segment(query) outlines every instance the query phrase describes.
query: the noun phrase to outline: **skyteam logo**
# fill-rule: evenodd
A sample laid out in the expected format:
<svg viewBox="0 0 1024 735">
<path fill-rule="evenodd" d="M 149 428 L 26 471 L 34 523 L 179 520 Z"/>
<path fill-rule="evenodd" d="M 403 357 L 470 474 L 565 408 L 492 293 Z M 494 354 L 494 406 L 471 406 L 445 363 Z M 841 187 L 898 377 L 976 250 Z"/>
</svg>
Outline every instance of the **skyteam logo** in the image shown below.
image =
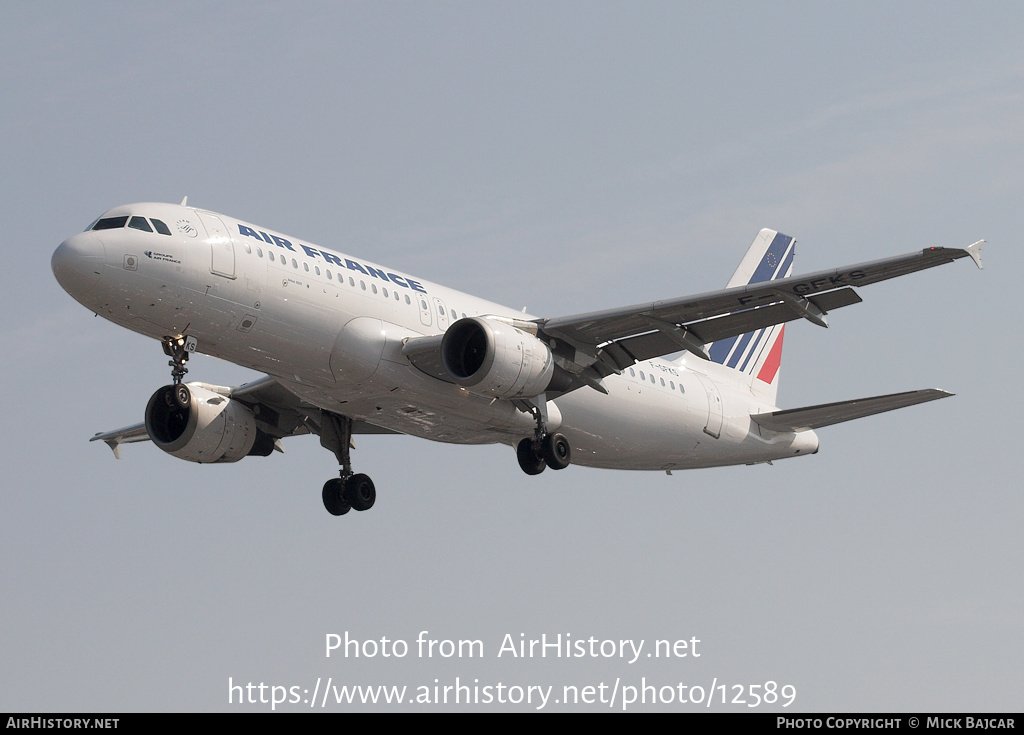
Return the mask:
<svg viewBox="0 0 1024 735">
<path fill-rule="evenodd" d="M 326 250 L 318 249 L 299 243 L 298 247 L 309 257 L 315 259 L 320 258 L 327 264 L 353 271 L 422 293 L 427 293 L 426 289 L 418 282 L 412 279 L 340 256 Z M 298 253 L 294 244 L 285 238 L 254 229 L 238 222 L 238 229 L 240 234 L 269 244 Z"/>
</svg>

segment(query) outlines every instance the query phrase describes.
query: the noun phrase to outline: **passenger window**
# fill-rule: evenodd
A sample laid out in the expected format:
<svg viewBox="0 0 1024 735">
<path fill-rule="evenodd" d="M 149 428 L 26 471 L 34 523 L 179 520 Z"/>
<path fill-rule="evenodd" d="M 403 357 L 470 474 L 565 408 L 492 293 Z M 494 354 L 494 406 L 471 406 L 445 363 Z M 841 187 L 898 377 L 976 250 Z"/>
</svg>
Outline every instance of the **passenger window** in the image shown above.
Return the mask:
<svg viewBox="0 0 1024 735">
<path fill-rule="evenodd" d="M 639 372 L 640 379 L 644 381 L 646 380 L 646 376 L 644 372 L 642 371 Z"/>
<path fill-rule="evenodd" d="M 248 242 L 243 242 L 243 245 L 245 250 L 247 254 L 251 254 L 252 251 L 250 246 Z"/>
<path fill-rule="evenodd" d="M 116 229 L 124 227 L 128 220 L 128 216 L 119 216 L 121 217 L 102 218 L 96 222 L 96 223 L 92 228 L 93 231 L 112 229 Z"/>
<path fill-rule="evenodd" d="M 361 289 L 365 291 L 366 289 L 365 281 L 362 281 L 361 279 L 360 283 Z"/>
<path fill-rule="evenodd" d="M 352 287 L 354 287 L 354 281 L 353 277 L 349 277 L 348 282 L 349 280 L 349 285 Z"/>
<path fill-rule="evenodd" d="M 405 302 L 408 306 L 409 305 L 411 304 L 411 300 L 408 294 L 406 295 L 405 296 Z"/>
<path fill-rule="evenodd" d="M 375 284 L 371 284 L 371 288 L 373 293 L 376 294 L 377 292 L 377 288 Z"/>
<path fill-rule="evenodd" d="M 271 262 L 275 262 L 275 256 L 273 252 L 274 251 L 268 251 L 268 256 Z"/>
<path fill-rule="evenodd" d="M 650 382 L 653 384 L 655 384 L 655 377 L 652 373 L 650 376 Z"/>
<path fill-rule="evenodd" d="M 258 257 L 262 258 L 263 256 L 263 252 L 261 248 L 257 247 L 257 253 Z"/>
<path fill-rule="evenodd" d="M 382 288 L 382 293 L 385 298 L 387 298 L 389 297 L 389 293 L 387 288 Z"/>
<path fill-rule="evenodd" d="M 319 266 L 314 266 L 315 274 L 319 276 L 321 273 Z"/>
<path fill-rule="evenodd" d="M 151 217 L 151 221 L 155 229 L 159 234 L 171 236 L 171 232 L 166 224 L 160 220 Z"/>
<path fill-rule="evenodd" d="M 635 372 L 633 368 L 629 368 L 629 373 L 631 377 L 635 377 Z"/>
<path fill-rule="evenodd" d="M 454 309 L 453 308 L 450 312 L 450 317 L 453 321 L 457 319 L 457 315 Z"/>
<path fill-rule="evenodd" d="M 661 378 L 660 381 L 661 386 L 664 387 L 666 384 L 663 378 Z"/>
<path fill-rule="evenodd" d="M 294 269 L 298 270 L 298 265 L 296 259 L 293 258 L 291 261 L 292 264 Z"/>
</svg>

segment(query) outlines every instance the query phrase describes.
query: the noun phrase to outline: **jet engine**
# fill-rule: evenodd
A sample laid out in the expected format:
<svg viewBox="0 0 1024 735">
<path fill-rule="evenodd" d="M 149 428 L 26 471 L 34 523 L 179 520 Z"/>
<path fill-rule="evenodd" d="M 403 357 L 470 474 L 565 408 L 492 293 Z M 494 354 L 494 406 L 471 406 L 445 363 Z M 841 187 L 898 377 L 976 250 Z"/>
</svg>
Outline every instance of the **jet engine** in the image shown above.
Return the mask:
<svg viewBox="0 0 1024 735">
<path fill-rule="evenodd" d="M 148 403 L 145 415 L 146 430 L 154 443 L 164 451 L 178 458 L 198 463 L 235 462 L 248 455 L 268 456 L 274 449 L 274 439 L 257 429 L 253 412 L 237 401 L 194 383 L 164 386 L 155 392 Z"/>
<path fill-rule="evenodd" d="M 442 360 L 446 371 L 455 383 L 474 393 L 499 398 L 533 397 L 548 390 L 556 371 L 552 354 L 548 346 L 534 336 L 508 324 L 481 317 L 467 317 L 452 324 L 444 335 L 441 345 Z"/>
</svg>

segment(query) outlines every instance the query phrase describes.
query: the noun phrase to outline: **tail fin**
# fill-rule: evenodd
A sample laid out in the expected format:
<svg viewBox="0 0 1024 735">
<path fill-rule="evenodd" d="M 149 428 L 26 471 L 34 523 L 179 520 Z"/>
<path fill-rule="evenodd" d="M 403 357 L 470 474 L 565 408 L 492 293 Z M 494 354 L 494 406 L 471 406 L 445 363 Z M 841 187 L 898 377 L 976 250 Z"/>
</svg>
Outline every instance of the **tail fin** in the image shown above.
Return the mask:
<svg viewBox="0 0 1024 735">
<path fill-rule="evenodd" d="M 711 343 L 709 353 L 712 361 L 739 370 L 749 377 L 752 393 L 774 405 L 777 393 L 784 331 L 784 324 L 770 327 Z M 769 229 L 761 229 L 728 283 L 726 287 L 732 287 L 784 278 L 792 273 L 795 248 L 795 239 Z"/>
</svg>

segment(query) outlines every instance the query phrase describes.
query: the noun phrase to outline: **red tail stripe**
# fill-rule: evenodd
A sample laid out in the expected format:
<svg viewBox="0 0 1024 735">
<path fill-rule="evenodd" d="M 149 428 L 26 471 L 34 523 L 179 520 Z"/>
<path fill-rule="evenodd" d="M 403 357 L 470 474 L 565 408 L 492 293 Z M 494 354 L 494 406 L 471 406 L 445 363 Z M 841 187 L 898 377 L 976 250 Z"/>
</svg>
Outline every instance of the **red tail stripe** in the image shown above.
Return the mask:
<svg viewBox="0 0 1024 735">
<path fill-rule="evenodd" d="M 774 380 L 780 365 L 785 325 L 783 325 L 779 332 L 778 336 L 770 351 L 757 376 L 758 379 L 766 383 L 771 384 Z"/>
</svg>

